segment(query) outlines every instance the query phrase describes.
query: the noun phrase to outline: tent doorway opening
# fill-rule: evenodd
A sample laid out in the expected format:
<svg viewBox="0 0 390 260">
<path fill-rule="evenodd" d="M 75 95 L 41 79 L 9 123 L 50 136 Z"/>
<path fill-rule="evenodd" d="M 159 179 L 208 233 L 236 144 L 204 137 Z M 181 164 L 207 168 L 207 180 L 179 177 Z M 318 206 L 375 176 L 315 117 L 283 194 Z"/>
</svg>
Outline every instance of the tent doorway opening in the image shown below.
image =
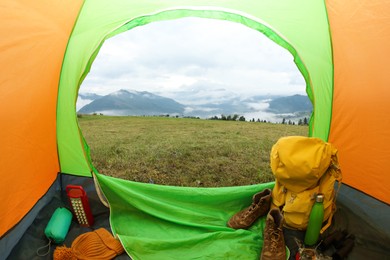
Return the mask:
<svg viewBox="0 0 390 260">
<path fill-rule="evenodd" d="M 107 40 L 101 49 L 79 91 L 77 106 L 79 125 L 90 148 L 92 165 L 102 174 L 135 181 L 169 185 L 211 187 L 246 185 L 271 181 L 273 177 L 269 165 L 269 151 L 279 137 L 289 135 L 308 135 L 308 123 L 311 111 L 311 104 L 305 92 L 305 81 L 293 61 L 292 55 L 260 33 L 240 24 L 219 20 L 196 18 L 183 18 L 177 20 L 157 22 L 138 27 Z"/>
</svg>

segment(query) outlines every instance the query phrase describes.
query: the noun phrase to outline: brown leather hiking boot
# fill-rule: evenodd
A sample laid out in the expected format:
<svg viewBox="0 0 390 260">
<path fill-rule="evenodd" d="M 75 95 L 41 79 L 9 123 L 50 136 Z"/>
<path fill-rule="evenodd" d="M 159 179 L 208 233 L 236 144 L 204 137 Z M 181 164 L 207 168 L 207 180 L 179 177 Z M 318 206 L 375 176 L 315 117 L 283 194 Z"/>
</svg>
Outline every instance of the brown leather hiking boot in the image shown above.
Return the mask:
<svg viewBox="0 0 390 260">
<path fill-rule="evenodd" d="M 286 260 L 286 253 L 284 237 L 283 232 L 283 220 L 284 220 L 283 216 L 278 208 L 274 208 L 269 211 L 267 216 L 265 228 L 263 238 L 264 236 L 264 241 L 260 259 L 263 260 Z"/>
<path fill-rule="evenodd" d="M 257 193 L 253 196 L 253 200 L 252 204 L 248 207 L 237 213 L 228 221 L 227 225 L 232 228 L 237 229 L 246 229 L 250 227 L 258 218 L 267 214 L 270 208 L 271 198 L 271 189 L 266 189 L 261 192 Z"/>
</svg>

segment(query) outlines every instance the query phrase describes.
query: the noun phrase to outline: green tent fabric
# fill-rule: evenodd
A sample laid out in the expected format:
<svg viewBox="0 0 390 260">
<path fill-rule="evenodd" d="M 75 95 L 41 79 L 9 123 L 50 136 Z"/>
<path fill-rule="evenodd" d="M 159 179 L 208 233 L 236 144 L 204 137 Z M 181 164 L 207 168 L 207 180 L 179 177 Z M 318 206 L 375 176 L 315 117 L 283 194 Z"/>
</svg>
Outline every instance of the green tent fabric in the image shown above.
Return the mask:
<svg viewBox="0 0 390 260">
<path fill-rule="evenodd" d="M 315 136 L 327 141 L 331 116 L 332 79 L 333 75 L 331 45 L 326 9 L 323 1 L 302 0 L 298 1 L 285 0 L 275 2 L 263 1 L 249 2 L 245 4 L 238 3 L 237 0 L 221 1 L 156 1 L 148 3 L 136 1 L 115 0 L 110 2 L 96 1 L 85 1 L 69 40 L 63 62 L 58 92 L 57 115 L 57 136 L 59 157 L 61 164 L 61 172 L 83 176 L 90 176 L 92 165 L 88 164 L 81 136 L 81 132 L 77 124 L 72 124 L 68 122 L 77 122 L 77 115 L 74 109 L 78 90 L 105 40 L 118 34 L 149 23 L 189 17 L 216 19 L 238 23 L 264 34 L 273 41 L 289 51 L 306 81 L 306 90 L 314 105 L 313 116 L 310 125 L 310 136 Z M 312 90 L 316 85 L 316 93 Z"/>
<path fill-rule="evenodd" d="M 119 238 L 124 246 L 127 253 L 134 259 L 146 259 L 150 260 L 173 259 L 258 259 L 262 248 L 263 240 L 263 232 L 266 216 L 262 217 L 248 230 L 241 229 L 235 230 L 226 226 L 227 221 L 233 214 L 251 204 L 253 194 L 268 188 L 273 188 L 274 183 L 267 183 L 247 186 L 214 188 L 195 188 L 159 185 L 121 180 L 99 174 L 96 174 L 100 186 L 110 205 L 110 223 L 113 231 Z"/>
<path fill-rule="evenodd" d="M 332 63 L 331 48 L 326 11 L 324 2 L 306 0 L 302 2 L 285 0 L 278 2 L 261 1 L 244 4 L 232 0 L 224 1 L 162 1 L 145 4 L 134 1 L 115 0 L 108 5 L 105 1 L 85 1 L 74 28 L 64 57 L 58 91 L 57 122 L 58 151 L 61 164 L 61 172 L 82 176 L 89 176 L 94 167 L 89 158 L 87 145 L 81 136 L 78 125 L 68 123 L 76 121 L 76 114 L 74 108 L 78 89 L 105 40 L 127 30 L 153 22 L 190 17 L 217 19 L 240 23 L 262 33 L 291 53 L 298 68 L 304 76 L 308 95 L 315 105 L 313 114 L 318 115 L 321 120 L 311 120 L 310 135 L 317 136 L 327 139 L 331 112 Z M 109 202 L 112 215 L 110 220 L 113 231 L 118 234 L 129 255 L 137 259 L 200 259 L 237 258 L 254 259 L 259 257 L 262 244 L 262 221 L 250 231 L 235 231 L 226 227 L 226 221 L 238 210 L 249 204 L 254 193 L 271 184 L 260 184 L 256 186 L 231 188 L 203 189 L 165 187 L 133 183 L 103 176 L 96 173 L 98 182 Z M 323 86 L 318 88 L 318 92 L 313 92 L 313 85 Z M 291 15 L 294 23 L 284 18 Z M 305 4 L 307 8 L 301 8 L 301 4 Z M 194 244 L 199 246 L 189 249 Z M 317 52 L 320 47 L 323 51 Z M 170 233 L 165 233 L 168 228 Z"/>
</svg>

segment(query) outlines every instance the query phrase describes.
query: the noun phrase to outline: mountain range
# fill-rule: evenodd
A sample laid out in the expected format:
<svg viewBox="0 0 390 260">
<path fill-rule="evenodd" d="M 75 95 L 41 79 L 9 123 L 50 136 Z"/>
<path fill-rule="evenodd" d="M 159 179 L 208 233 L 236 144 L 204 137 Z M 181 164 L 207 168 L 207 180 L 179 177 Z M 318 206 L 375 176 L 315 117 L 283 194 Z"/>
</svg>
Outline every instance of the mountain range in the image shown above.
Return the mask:
<svg viewBox="0 0 390 260">
<path fill-rule="evenodd" d="M 228 100 L 221 102 L 215 102 L 196 104 L 196 101 L 189 104 L 183 104 L 176 101 L 174 99 L 165 97 L 145 91 L 124 90 L 123 89 L 104 96 L 90 93 L 80 93 L 78 103 L 90 102 L 77 111 L 81 114 L 91 114 L 95 113 L 107 115 L 123 116 L 126 115 L 144 115 L 148 116 L 153 115 L 189 116 L 205 118 L 214 116 L 238 114 L 243 115 L 252 115 L 257 112 L 272 114 L 276 117 L 294 117 L 294 115 L 310 115 L 313 106 L 307 96 L 303 95 L 282 96 L 274 95 L 255 96 L 248 98 L 244 98 L 237 96 L 233 96 Z"/>
<path fill-rule="evenodd" d="M 78 112 L 82 114 L 100 113 L 110 115 L 149 115 L 172 114 L 184 114 L 185 106 L 172 99 L 153 94 L 145 91 L 142 92 L 125 90 L 120 90 L 105 96 L 96 96 L 88 95 L 88 98 L 93 98 L 92 102 L 82 107 Z"/>
</svg>

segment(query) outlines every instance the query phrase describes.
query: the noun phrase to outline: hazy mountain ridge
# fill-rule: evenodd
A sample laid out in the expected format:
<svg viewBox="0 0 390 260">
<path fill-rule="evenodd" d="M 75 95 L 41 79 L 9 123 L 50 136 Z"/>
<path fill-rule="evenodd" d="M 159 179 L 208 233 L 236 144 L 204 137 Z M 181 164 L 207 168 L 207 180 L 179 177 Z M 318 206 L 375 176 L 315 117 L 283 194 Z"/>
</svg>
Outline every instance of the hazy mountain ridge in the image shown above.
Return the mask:
<svg viewBox="0 0 390 260">
<path fill-rule="evenodd" d="M 278 114 L 282 113 L 301 112 L 311 111 L 312 107 L 312 106 L 311 102 L 307 96 L 299 95 L 292 95 L 294 96 L 280 97 L 270 101 L 268 110 L 269 112 L 273 112 Z"/>
<path fill-rule="evenodd" d="M 274 95 L 269 95 L 255 96 L 248 98 L 244 98 L 237 96 L 232 96 L 229 100 L 225 100 L 221 102 L 213 102 L 210 98 L 210 103 L 206 103 L 196 105 L 192 104 L 188 105 L 180 103 L 171 98 L 168 98 L 145 91 L 142 92 L 122 89 L 105 96 L 84 93 L 79 95 L 85 99 L 93 97 L 96 98 L 92 102 L 79 109 L 78 113 L 84 114 L 101 113 L 107 115 L 116 115 L 120 116 L 127 115 L 160 115 L 165 114 L 183 116 L 192 116 L 204 118 L 215 116 L 236 114 L 259 118 L 256 113 L 260 112 L 267 116 L 261 119 L 268 119 L 272 113 L 272 118 L 293 117 L 296 115 L 309 115 L 312 109 L 312 105 L 307 96 L 301 95 L 286 96 Z"/>
<path fill-rule="evenodd" d="M 123 89 L 96 99 L 81 108 L 78 112 L 82 114 L 100 113 L 112 115 L 145 115 L 174 114 L 183 114 L 185 106 L 171 99 L 160 96 L 144 91 L 143 92 L 124 90 Z"/>
<path fill-rule="evenodd" d="M 79 98 L 86 100 L 95 100 L 102 97 L 104 96 L 93 93 L 79 93 Z"/>
</svg>

